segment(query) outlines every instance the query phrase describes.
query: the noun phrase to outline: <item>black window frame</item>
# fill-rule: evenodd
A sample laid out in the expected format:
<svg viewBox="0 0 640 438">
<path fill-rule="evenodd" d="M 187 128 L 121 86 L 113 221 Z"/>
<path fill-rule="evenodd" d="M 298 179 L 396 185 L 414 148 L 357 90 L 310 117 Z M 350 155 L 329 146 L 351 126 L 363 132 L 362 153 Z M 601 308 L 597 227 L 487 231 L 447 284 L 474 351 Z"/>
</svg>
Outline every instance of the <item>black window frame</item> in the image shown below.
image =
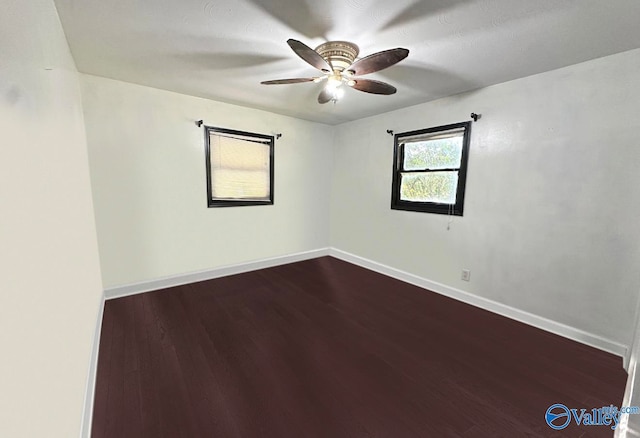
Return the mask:
<svg viewBox="0 0 640 438">
<path fill-rule="evenodd" d="M 467 121 L 424 129 L 394 134 L 394 152 L 391 209 L 400 210 L 441 214 L 463 216 L 469 149 L 471 133 L 471 122 Z M 402 138 L 435 133 L 464 128 L 463 142 L 461 155 L 460 168 L 415 170 L 409 171 L 403 170 L 404 158 L 404 147 L 401 147 Z M 440 171 L 458 171 L 458 183 L 456 193 L 456 200 L 455 204 L 428 202 L 410 201 L 402 200 L 400 195 L 401 183 L 401 173 L 426 173 Z"/>
<path fill-rule="evenodd" d="M 204 126 L 206 165 L 207 201 L 208 208 L 245 206 L 268 205 L 274 205 L 274 181 L 275 141 L 274 136 L 250 132 L 210 126 Z M 210 143 L 211 133 L 216 133 L 243 136 L 256 138 L 260 143 L 268 145 L 270 149 L 269 160 L 269 180 L 270 187 L 269 194 L 269 199 L 252 199 L 248 198 L 236 199 L 221 199 L 213 198 L 211 182 L 212 182 L 211 155 L 211 148 Z"/>
</svg>

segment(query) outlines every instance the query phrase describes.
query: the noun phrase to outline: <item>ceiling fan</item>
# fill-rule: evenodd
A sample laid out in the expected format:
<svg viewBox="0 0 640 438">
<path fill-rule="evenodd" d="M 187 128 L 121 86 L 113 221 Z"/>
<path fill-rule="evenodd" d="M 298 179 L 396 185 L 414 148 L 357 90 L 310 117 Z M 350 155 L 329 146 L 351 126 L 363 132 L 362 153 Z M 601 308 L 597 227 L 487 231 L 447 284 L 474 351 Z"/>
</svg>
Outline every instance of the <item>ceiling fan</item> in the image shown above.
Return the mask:
<svg viewBox="0 0 640 438">
<path fill-rule="evenodd" d="M 382 70 L 399 62 L 408 56 L 409 50 L 402 48 L 397 48 L 378 52 L 357 60 L 359 49 L 357 45 L 346 41 L 331 41 L 324 43 L 313 49 L 301 42 L 290 38 L 287 43 L 299 57 L 315 68 L 321 71 L 322 75 L 317 77 L 284 79 L 264 81 L 260 84 L 273 85 L 328 81 L 318 97 L 318 103 L 323 104 L 331 101 L 336 102 L 341 96 L 344 90 L 341 85 L 345 84 L 357 90 L 373 94 L 388 95 L 396 93 L 397 89 L 393 86 L 387 83 L 375 80 L 358 78 L 360 76 Z"/>
</svg>

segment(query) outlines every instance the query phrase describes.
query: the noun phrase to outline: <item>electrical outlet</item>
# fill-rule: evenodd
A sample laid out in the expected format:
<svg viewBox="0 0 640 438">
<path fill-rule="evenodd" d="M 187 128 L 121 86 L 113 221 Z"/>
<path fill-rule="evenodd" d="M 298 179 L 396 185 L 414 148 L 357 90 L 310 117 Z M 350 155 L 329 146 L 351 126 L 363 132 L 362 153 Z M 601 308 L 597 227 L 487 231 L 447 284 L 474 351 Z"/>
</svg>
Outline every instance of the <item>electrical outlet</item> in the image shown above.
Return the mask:
<svg viewBox="0 0 640 438">
<path fill-rule="evenodd" d="M 462 272 L 461 279 L 465 281 L 470 281 L 470 277 L 471 273 L 470 270 L 466 269 L 463 269 Z"/>
</svg>

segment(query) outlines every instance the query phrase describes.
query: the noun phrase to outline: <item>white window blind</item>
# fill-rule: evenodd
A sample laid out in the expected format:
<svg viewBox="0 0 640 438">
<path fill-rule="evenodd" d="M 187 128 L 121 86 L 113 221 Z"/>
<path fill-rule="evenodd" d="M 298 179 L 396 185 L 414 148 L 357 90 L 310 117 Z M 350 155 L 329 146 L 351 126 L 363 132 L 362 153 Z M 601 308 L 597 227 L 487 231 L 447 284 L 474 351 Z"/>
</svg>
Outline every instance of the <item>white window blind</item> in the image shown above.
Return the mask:
<svg viewBox="0 0 640 438">
<path fill-rule="evenodd" d="M 458 128 L 445 131 L 441 131 L 432 133 L 421 134 L 410 136 L 404 137 L 400 140 L 400 144 L 405 145 L 403 144 L 419 143 L 428 141 L 441 140 L 448 139 L 456 137 L 463 137 L 465 132 L 465 128 Z"/>
<path fill-rule="evenodd" d="M 210 139 L 211 193 L 213 199 L 261 199 L 268 200 L 270 196 L 270 145 L 253 138 L 222 133 L 210 132 Z"/>
</svg>

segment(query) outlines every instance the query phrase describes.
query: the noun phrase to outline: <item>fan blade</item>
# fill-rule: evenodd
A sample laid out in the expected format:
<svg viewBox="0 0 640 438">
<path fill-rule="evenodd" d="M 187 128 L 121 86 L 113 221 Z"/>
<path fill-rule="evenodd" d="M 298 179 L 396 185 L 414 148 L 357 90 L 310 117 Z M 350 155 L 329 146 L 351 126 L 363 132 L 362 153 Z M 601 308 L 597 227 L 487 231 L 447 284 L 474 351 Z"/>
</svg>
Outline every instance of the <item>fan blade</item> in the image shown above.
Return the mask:
<svg viewBox="0 0 640 438">
<path fill-rule="evenodd" d="M 325 60 L 325 59 L 312 49 L 303 43 L 297 40 L 289 39 L 287 42 L 290 47 L 291 47 L 298 56 L 312 66 L 319 70 L 328 72 L 333 71 L 331 67 Z"/>
<path fill-rule="evenodd" d="M 397 48 L 378 52 L 363 58 L 355 62 L 345 70 L 354 72 L 355 76 L 365 75 L 371 73 L 382 70 L 399 62 L 408 56 L 410 50 L 402 48 Z"/>
<path fill-rule="evenodd" d="M 375 94 L 386 95 L 390 95 L 396 93 L 397 89 L 393 86 L 387 83 L 375 80 L 363 79 L 357 79 L 352 87 L 353 88 L 365 92 Z"/>
<path fill-rule="evenodd" d="M 324 89 L 324 87 L 318 97 L 318 101 L 320 104 L 324 104 L 332 100 L 334 96 L 333 95 L 333 94 Z"/>
<path fill-rule="evenodd" d="M 276 80 L 262 81 L 261 84 L 268 85 L 290 84 L 299 83 L 309 82 L 313 82 L 315 78 L 293 78 L 291 79 L 284 79 Z"/>
</svg>

